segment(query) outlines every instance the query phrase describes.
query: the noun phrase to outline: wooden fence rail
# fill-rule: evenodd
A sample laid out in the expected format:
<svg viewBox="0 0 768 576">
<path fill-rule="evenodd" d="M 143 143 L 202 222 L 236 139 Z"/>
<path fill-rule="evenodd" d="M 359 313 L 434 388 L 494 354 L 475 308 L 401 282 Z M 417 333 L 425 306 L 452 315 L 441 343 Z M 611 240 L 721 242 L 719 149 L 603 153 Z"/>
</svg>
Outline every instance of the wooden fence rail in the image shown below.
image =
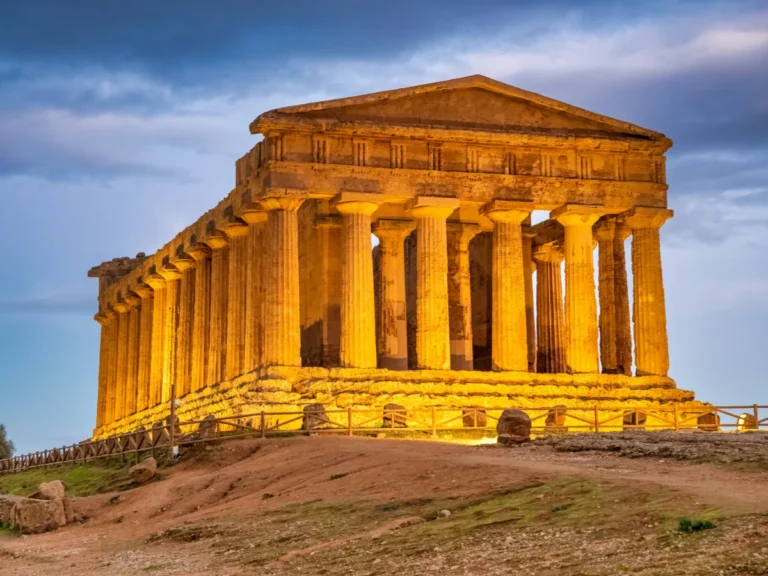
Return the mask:
<svg viewBox="0 0 768 576">
<path fill-rule="evenodd" d="M 218 440 L 223 438 L 258 437 L 262 438 L 304 434 L 374 435 L 381 433 L 420 433 L 435 436 L 440 432 L 490 432 L 495 435 L 496 422 L 504 409 L 465 407 L 443 408 L 407 408 L 394 407 L 328 410 L 315 405 L 299 412 L 260 412 L 183 422 L 170 417 L 152 428 L 0 460 L 0 475 L 65 463 L 74 463 L 118 457 L 123 461 L 132 456 L 138 461 L 140 454 Z M 768 429 L 768 406 L 709 406 L 699 409 L 682 408 L 675 405 L 658 408 L 601 408 L 594 406 L 519 407 L 531 418 L 533 434 L 554 433 L 604 432 L 626 430 L 672 430 L 680 432 L 698 430 L 710 432 L 742 432 Z"/>
</svg>

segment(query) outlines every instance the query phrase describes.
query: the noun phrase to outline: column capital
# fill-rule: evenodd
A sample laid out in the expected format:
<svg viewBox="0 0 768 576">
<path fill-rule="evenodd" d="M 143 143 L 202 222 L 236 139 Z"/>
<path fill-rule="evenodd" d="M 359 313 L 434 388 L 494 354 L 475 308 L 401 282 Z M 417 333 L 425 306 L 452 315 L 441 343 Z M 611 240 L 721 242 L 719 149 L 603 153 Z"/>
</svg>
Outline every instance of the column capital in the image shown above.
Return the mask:
<svg viewBox="0 0 768 576">
<path fill-rule="evenodd" d="M 324 229 L 339 228 L 342 226 L 341 219 L 340 215 L 336 214 L 319 214 L 315 216 L 314 224 L 316 228 L 320 229 Z"/>
<path fill-rule="evenodd" d="M 533 259 L 538 262 L 544 262 L 558 264 L 564 261 L 564 253 L 561 246 L 554 243 L 550 243 L 537 246 L 533 250 L 532 255 Z"/>
<path fill-rule="evenodd" d="M 153 290 L 156 290 L 164 288 L 166 283 L 166 279 L 158 273 L 152 273 L 144 278 L 145 283 L 149 285 Z"/>
<path fill-rule="evenodd" d="M 246 222 L 240 218 L 234 217 L 229 220 L 218 229 L 221 231 L 229 238 L 239 237 L 247 235 L 248 231 L 248 226 Z"/>
<path fill-rule="evenodd" d="M 106 326 L 110 324 L 114 318 L 115 314 L 111 311 L 105 311 L 103 312 L 99 312 L 94 315 L 94 320 L 98 322 L 102 326 Z"/>
<path fill-rule="evenodd" d="M 598 206 L 575 204 L 566 204 L 554 210 L 550 213 L 550 217 L 566 227 L 571 226 L 592 226 L 604 213 L 604 208 Z"/>
<path fill-rule="evenodd" d="M 479 223 L 473 222 L 449 221 L 447 223 L 447 234 L 454 237 L 456 239 L 464 246 L 468 246 L 469 242 L 481 231 Z"/>
<path fill-rule="evenodd" d="M 405 209 L 413 218 L 419 218 L 436 217 L 446 219 L 457 209 L 460 207 L 460 200 L 456 198 L 436 196 L 417 196 L 406 203 Z"/>
<path fill-rule="evenodd" d="M 124 300 L 128 304 L 130 309 L 132 309 L 139 305 L 141 301 L 141 297 L 135 292 L 131 292 L 126 294 Z"/>
<path fill-rule="evenodd" d="M 205 244 L 197 242 L 193 245 L 192 245 L 186 249 L 186 254 L 190 256 L 197 263 L 205 259 L 210 257 L 211 249 Z"/>
<path fill-rule="evenodd" d="M 494 222 L 522 223 L 530 214 L 534 208 L 533 203 L 527 202 L 500 200 L 494 200 L 481 207 L 480 212 Z"/>
<path fill-rule="evenodd" d="M 628 226 L 622 222 L 617 220 L 614 216 L 608 217 L 602 216 L 593 227 L 593 232 L 596 238 L 600 242 L 611 241 L 615 239 L 622 241 L 627 239 L 631 232 Z"/>
<path fill-rule="evenodd" d="M 112 309 L 115 313 L 120 314 L 127 312 L 130 308 L 129 304 L 125 301 L 124 300 L 116 303 L 112 306 Z"/>
<path fill-rule="evenodd" d="M 196 260 L 186 253 L 180 253 L 171 263 L 182 272 L 191 268 L 195 267 L 197 263 Z"/>
<path fill-rule="evenodd" d="M 134 286 L 133 290 L 141 299 L 145 299 L 149 298 L 153 296 L 153 290 L 151 286 L 146 283 L 142 282 Z"/>
<path fill-rule="evenodd" d="M 167 263 L 157 270 L 157 274 L 161 276 L 167 281 L 171 281 L 180 279 L 182 275 L 180 270 L 172 263 Z"/>
<path fill-rule="evenodd" d="M 252 225 L 264 223 L 267 221 L 268 217 L 266 210 L 259 204 L 251 204 L 243 210 L 240 216 L 247 224 Z"/>
<path fill-rule="evenodd" d="M 619 215 L 618 220 L 628 226 L 633 230 L 640 228 L 659 228 L 670 218 L 674 215 L 673 211 L 668 209 L 643 207 L 636 207 Z"/>
<path fill-rule="evenodd" d="M 348 192 L 342 192 L 333 198 L 330 205 L 335 208 L 340 214 L 362 214 L 371 215 L 377 210 L 383 199 L 380 194 L 370 193 Z"/>
<path fill-rule="evenodd" d="M 222 231 L 216 229 L 216 231 L 207 236 L 203 241 L 211 250 L 216 251 L 226 248 L 229 244 L 227 237 Z"/>
<path fill-rule="evenodd" d="M 391 238 L 395 240 L 402 241 L 415 229 L 415 224 L 412 220 L 398 219 L 377 219 L 372 226 L 372 232 L 382 241 Z"/>
<path fill-rule="evenodd" d="M 285 196 L 272 196 L 260 200 L 261 206 L 267 211 L 286 211 L 293 212 L 297 211 L 304 201 L 305 197 Z"/>
</svg>

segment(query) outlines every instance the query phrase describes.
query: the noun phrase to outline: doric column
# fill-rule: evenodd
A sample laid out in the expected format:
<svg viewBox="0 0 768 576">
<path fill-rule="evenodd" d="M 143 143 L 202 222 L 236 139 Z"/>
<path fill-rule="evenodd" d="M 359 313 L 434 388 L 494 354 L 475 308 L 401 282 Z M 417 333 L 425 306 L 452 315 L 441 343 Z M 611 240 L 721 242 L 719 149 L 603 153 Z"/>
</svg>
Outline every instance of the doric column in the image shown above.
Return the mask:
<svg viewBox="0 0 768 576">
<path fill-rule="evenodd" d="M 229 241 L 227 315 L 225 367 L 224 377 L 228 380 L 244 372 L 244 354 L 245 332 L 247 279 L 246 272 L 246 258 L 248 247 L 248 225 L 239 219 L 233 219 L 222 229 L 227 236 Z"/>
<path fill-rule="evenodd" d="M 275 197 L 262 200 L 261 204 L 268 213 L 266 232 L 267 266 L 264 271 L 265 289 L 264 312 L 264 356 L 263 361 L 265 365 L 301 366 L 301 331 L 298 246 L 298 225 L 297 212 L 303 201 L 303 198 Z"/>
<path fill-rule="evenodd" d="M 561 267 L 564 257 L 563 252 L 553 244 L 537 246 L 532 255 L 536 263 L 537 275 L 537 290 L 536 294 L 537 310 L 537 356 L 536 365 L 538 373 L 566 373 L 566 367 L 564 341 L 564 328 L 562 282 Z"/>
<path fill-rule="evenodd" d="M 371 216 L 378 208 L 380 199 L 372 194 L 343 193 L 334 198 L 334 206 L 342 216 L 342 262 L 340 358 L 341 365 L 345 367 L 373 368 L 377 365 L 371 231 Z"/>
<path fill-rule="evenodd" d="M 416 261 L 416 364 L 419 369 L 436 369 L 449 370 L 451 363 L 447 273 L 448 269 L 446 220 L 460 205 L 459 200 L 454 198 L 421 196 L 413 199 L 407 205 L 408 212 L 417 222 Z"/>
<path fill-rule="evenodd" d="M 267 218 L 266 212 L 260 207 L 243 212 L 242 217 L 248 224 L 246 259 L 245 329 L 244 338 L 244 354 L 243 361 L 244 371 L 252 371 L 261 365 L 262 360 L 263 308 L 264 292 L 263 288 L 264 240 L 264 231 Z"/>
<path fill-rule="evenodd" d="M 117 380 L 117 361 L 118 339 L 118 329 L 117 314 L 111 309 L 104 312 L 110 319 L 108 327 L 109 328 L 108 345 L 106 368 L 106 384 L 105 407 L 105 424 L 111 424 L 115 419 L 115 411 Z"/>
<path fill-rule="evenodd" d="M 111 399 L 112 405 L 112 420 L 118 420 L 125 416 L 125 398 L 127 377 L 128 355 L 128 344 L 129 312 L 130 306 L 124 301 L 120 301 L 114 305 L 112 309 L 116 314 L 117 331 L 116 346 L 116 358 L 114 397 Z"/>
<path fill-rule="evenodd" d="M 535 234 L 532 230 L 531 223 L 531 214 L 522 222 L 523 238 L 523 260 L 525 288 L 526 318 L 528 363 L 528 369 L 531 373 L 536 371 L 536 329 L 534 309 L 533 284 L 533 273 L 535 269 L 535 265 L 532 256 L 532 245 Z"/>
<path fill-rule="evenodd" d="M 172 264 L 168 264 L 157 272 L 166 280 L 165 291 L 165 312 L 164 316 L 165 322 L 163 348 L 163 364 L 161 394 L 161 402 L 165 403 L 171 400 L 171 389 L 176 377 L 176 344 L 178 325 L 178 308 L 181 271 Z"/>
<path fill-rule="evenodd" d="M 408 370 L 407 329 L 404 243 L 406 238 L 414 228 L 414 222 L 406 220 L 380 219 L 373 224 L 373 232 L 380 241 L 380 285 L 379 332 L 377 349 L 378 367 L 395 370 Z"/>
<path fill-rule="evenodd" d="M 172 262 L 181 273 L 181 278 L 179 282 L 178 325 L 176 336 L 176 371 L 175 380 L 177 397 L 181 397 L 192 391 L 191 374 L 192 352 L 192 341 L 195 299 L 196 261 L 186 253 L 181 255 Z"/>
<path fill-rule="evenodd" d="M 469 250 L 469 243 L 480 230 L 480 226 L 476 223 L 460 222 L 447 222 L 447 231 L 449 320 L 450 328 L 451 366 L 452 370 L 473 370 L 473 342 L 471 296 Z"/>
<path fill-rule="evenodd" d="M 106 413 L 107 409 L 107 399 L 109 380 L 109 358 L 111 346 L 111 325 L 114 324 L 114 315 L 110 311 L 97 313 L 93 318 L 100 324 L 101 328 L 98 382 L 97 410 L 96 415 L 96 427 L 100 428 L 108 422 Z"/>
<path fill-rule="evenodd" d="M 198 243 L 187 249 L 187 253 L 196 261 L 195 276 L 195 289 L 191 344 L 191 391 L 200 390 L 208 384 L 207 377 L 207 360 L 209 349 L 209 329 L 211 301 L 210 297 L 211 279 L 211 250 L 204 244 Z"/>
<path fill-rule="evenodd" d="M 226 236 L 221 232 L 216 232 L 206 238 L 205 242 L 212 251 L 211 256 L 211 277 L 209 294 L 210 299 L 206 385 L 210 386 L 226 379 L 225 373 L 226 357 L 227 308 L 229 269 L 228 263 L 229 257 L 229 246 Z"/>
<path fill-rule="evenodd" d="M 666 315 L 660 244 L 660 228 L 667 219 L 673 216 L 672 210 L 640 207 L 632 209 L 621 218 L 632 230 L 633 305 L 636 373 L 640 375 L 651 375 L 666 376 L 669 368 L 669 357 L 666 324 Z"/>
<path fill-rule="evenodd" d="M 593 257 L 593 240 L 592 227 L 601 214 L 594 208 L 580 205 L 566 205 L 552 212 L 551 216 L 564 226 L 565 244 L 565 267 L 566 285 L 565 308 L 566 358 L 567 368 L 570 373 L 597 373 L 599 368 L 598 357 L 598 335 Z"/>
<path fill-rule="evenodd" d="M 616 221 L 615 217 L 603 217 L 594 225 L 594 233 L 599 245 L 599 284 L 598 288 L 600 308 L 599 318 L 601 363 L 603 372 L 631 375 L 632 361 L 632 348 L 626 265 L 624 243 L 630 232 L 629 228 L 622 223 Z"/>
<path fill-rule="evenodd" d="M 130 308 L 128 312 L 127 353 L 127 358 L 126 381 L 124 399 L 124 408 L 123 415 L 127 416 L 136 412 L 137 406 L 138 380 L 139 352 L 140 337 L 141 303 L 141 299 L 136 293 L 130 293 L 125 296 L 125 300 Z"/>
<path fill-rule="evenodd" d="M 150 408 L 160 404 L 162 397 L 165 334 L 166 328 L 166 280 L 156 272 L 146 277 L 145 281 L 153 290 L 152 338 L 152 343 L 149 386 L 147 401 Z"/>
<path fill-rule="evenodd" d="M 154 309 L 154 290 L 147 284 L 143 283 L 136 286 L 134 290 L 142 300 L 140 307 L 140 328 L 137 371 L 137 394 L 136 407 L 137 411 L 142 411 L 149 407 L 153 341 Z"/>
<path fill-rule="evenodd" d="M 496 200 L 483 207 L 482 212 L 494 223 L 492 277 L 493 286 L 492 301 L 492 363 L 494 371 L 527 371 L 529 367 L 525 283 L 522 223 L 532 210 L 532 206 L 527 203 Z"/>
</svg>

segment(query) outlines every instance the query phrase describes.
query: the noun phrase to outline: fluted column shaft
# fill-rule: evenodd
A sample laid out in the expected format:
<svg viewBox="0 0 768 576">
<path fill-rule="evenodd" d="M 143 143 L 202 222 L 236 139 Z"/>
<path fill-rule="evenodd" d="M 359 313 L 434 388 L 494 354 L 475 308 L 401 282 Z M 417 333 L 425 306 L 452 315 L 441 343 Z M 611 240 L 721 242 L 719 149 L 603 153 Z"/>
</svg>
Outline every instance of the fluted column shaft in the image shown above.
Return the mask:
<svg viewBox="0 0 768 576">
<path fill-rule="evenodd" d="M 447 226 L 448 244 L 448 279 L 449 313 L 451 358 L 451 370 L 473 370 L 473 338 L 470 275 L 469 244 L 472 239 L 481 229 L 477 223 L 454 222 L 448 222 Z"/>
<path fill-rule="evenodd" d="M 601 215 L 586 207 L 568 205 L 551 213 L 565 228 L 565 268 L 566 284 L 565 307 L 566 341 L 566 358 L 567 368 L 570 373 L 597 373 L 599 368 L 598 353 L 598 331 L 593 256 L 593 239 L 592 226 Z"/>
<path fill-rule="evenodd" d="M 537 352 L 536 367 L 538 373 L 566 373 L 566 366 L 564 344 L 564 324 L 561 265 L 564 257 L 561 251 L 552 245 L 544 245 L 537 248 L 533 255 L 537 271 L 536 299 L 537 305 Z"/>
<path fill-rule="evenodd" d="M 495 201 L 483 207 L 483 213 L 494 222 L 492 257 L 492 366 L 495 371 L 528 371 L 528 349 L 525 276 L 522 223 L 532 211 L 526 203 Z"/>
<path fill-rule="evenodd" d="M 109 422 L 107 415 L 107 400 L 109 381 L 109 364 L 111 348 L 111 338 L 112 326 L 114 323 L 114 314 L 110 311 L 97 313 L 94 318 L 101 326 L 98 384 L 97 407 L 96 427 L 98 428 L 103 426 Z"/>
<path fill-rule="evenodd" d="M 181 278 L 179 282 L 178 323 L 176 337 L 176 394 L 179 398 L 192 391 L 191 374 L 192 352 L 192 340 L 194 316 L 196 271 L 195 269 L 196 261 L 186 254 L 173 262 L 181 272 Z"/>
<path fill-rule="evenodd" d="M 145 281 L 153 288 L 152 342 L 149 387 L 147 398 L 148 407 L 153 407 L 159 404 L 162 399 L 164 361 L 164 352 L 166 325 L 166 283 L 164 278 L 157 274 L 151 274 Z"/>
<path fill-rule="evenodd" d="M 267 198 L 260 203 L 268 213 L 266 230 L 267 266 L 264 272 L 264 365 L 301 366 L 301 333 L 299 271 L 298 226 L 297 212 L 303 200 L 291 198 Z"/>
<path fill-rule="evenodd" d="M 340 195 L 334 205 L 342 216 L 342 279 L 341 292 L 342 296 L 340 315 L 341 324 L 340 343 L 340 362 L 343 367 L 375 368 L 377 364 L 376 353 L 376 342 L 371 231 L 371 215 L 378 209 L 378 203 L 361 200 L 348 199 L 346 195 Z"/>
<path fill-rule="evenodd" d="M 636 208 L 624 216 L 623 220 L 632 230 L 632 266 L 633 274 L 635 357 L 637 375 L 649 375 L 666 376 L 669 369 L 669 359 L 664 287 L 663 282 L 660 242 L 660 228 L 666 220 L 674 214 L 670 209 Z"/>
<path fill-rule="evenodd" d="M 264 247 L 264 231 L 267 215 L 264 211 L 250 211 L 242 216 L 248 223 L 246 258 L 245 328 L 244 341 L 244 354 L 243 363 L 245 371 L 253 370 L 260 366 L 262 361 L 263 305 L 264 298 L 263 281 Z"/>
<path fill-rule="evenodd" d="M 613 218 L 603 218 L 594 226 L 594 232 L 599 244 L 599 284 L 598 288 L 600 307 L 599 321 L 600 337 L 600 354 L 603 373 L 613 373 L 631 375 L 632 363 L 632 347 L 627 278 L 624 243 L 629 234 L 629 228 Z"/>
<path fill-rule="evenodd" d="M 206 385 L 211 385 L 225 380 L 227 323 L 229 264 L 229 248 L 227 240 L 223 233 L 206 238 L 206 242 L 212 251 L 211 258 L 211 268 L 209 326 Z"/>
<path fill-rule="evenodd" d="M 113 311 L 109 309 L 108 314 L 112 317 L 109 326 L 107 361 L 105 407 L 105 424 L 111 424 L 115 419 L 115 413 L 117 386 L 117 362 L 118 340 L 118 327 L 117 314 Z"/>
<path fill-rule="evenodd" d="M 206 245 L 198 244 L 187 252 L 196 260 L 195 279 L 195 288 L 191 343 L 191 391 L 198 391 L 207 385 L 207 361 L 209 350 L 209 329 L 211 302 L 210 296 L 211 280 L 211 269 L 212 265 L 210 249 Z"/>
<path fill-rule="evenodd" d="M 178 312 L 181 271 L 173 265 L 168 265 L 158 272 L 166 279 L 164 306 L 165 304 L 164 318 L 165 324 L 163 333 L 162 354 L 163 352 L 161 393 L 160 402 L 165 403 L 170 402 L 172 386 L 176 383 L 176 368 L 177 348 L 176 344 L 178 327 Z"/>
<path fill-rule="evenodd" d="M 377 347 L 378 367 L 395 370 L 408 370 L 407 322 L 404 243 L 414 226 L 412 222 L 405 220 L 396 220 L 378 219 L 373 226 L 373 231 L 380 242 L 380 282 L 379 333 Z"/>
<path fill-rule="evenodd" d="M 128 310 L 127 357 L 126 380 L 123 407 L 123 416 L 127 416 L 136 412 L 137 406 L 139 351 L 140 338 L 141 298 L 135 294 L 128 294 L 126 300 L 131 308 Z"/>
<path fill-rule="evenodd" d="M 225 379 L 231 379 L 244 372 L 246 317 L 246 308 L 247 278 L 246 259 L 248 248 L 248 226 L 243 222 L 228 224 L 224 230 L 229 240 L 228 280 L 226 350 L 225 361 Z"/>
<path fill-rule="evenodd" d="M 149 408 L 150 388 L 152 369 L 153 333 L 154 319 L 154 291 L 149 285 L 143 284 L 134 289 L 142 300 L 140 307 L 140 328 L 137 371 L 137 392 L 136 409 L 140 411 Z"/>
<path fill-rule="evenodd" d="M 536 372 L 536 326 L 534 310 L 533 281 L 533 274 L 535 266 L 532 256 L 532 246 L 534 234 L 531 228 L 531 219 L 530 215 L 523 220 L 523 236 L 522 240 L 523 246 L 523 260 L 526 314 L 527 343 L 528 361 L 528 370 L 532 372 Z"/>
<path fill-rule="evenodd" d="M 458 200 L 446 198 L 419 197 L 413 200 L 409 207 L 410 214 L 417 222 L 416 263 L 416 363 L 418 369 L 434 369 L 449 370 L 451 365 L 450 350 L 450 334 L 447 274 L 448 270 L 446 218 L 459 206 Z"/>
<path fill-rule="evenodd" d="M 128 361 L 129 306 L 124 302 L 114 305 L 112 310 L 116 313 L 117 331 L 116 346 L 117 350 L 116 355 L 115 382 L 112 411 L 112 419 L 117 420 L 125 416 L 125 399 L 127 379 Z"/>
</svg>

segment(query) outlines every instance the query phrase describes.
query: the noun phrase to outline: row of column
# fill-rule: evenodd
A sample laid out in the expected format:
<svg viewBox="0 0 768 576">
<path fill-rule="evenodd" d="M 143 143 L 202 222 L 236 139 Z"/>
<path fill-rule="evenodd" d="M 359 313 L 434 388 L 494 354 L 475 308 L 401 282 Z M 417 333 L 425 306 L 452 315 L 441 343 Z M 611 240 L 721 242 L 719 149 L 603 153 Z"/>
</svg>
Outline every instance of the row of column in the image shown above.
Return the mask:
<svg viewBox="0 0 768 576">
<path fill-rule="evenodd" d="M 301 366 L 301 334 L 297 211 L 303 199 L 281 197 L 262 200 L 262 210 L 251 210 L 164 265 L 115 306 L 96 315 L 102 326 L 98 426 L 170 399 L 171 385 L 176 384 L 178 396 L 238 375 L 261 365 Z M 534 207 L 527 202 L 492 201 L 481 210 L 493 223 L 492 366 L 496 371 L 527 371 L 535 361 L 540 372 L 598 372 L 598 325 L 593 263 L 593 227 L 601 213 L 585 206 L 565 206 L 551 213 L 565 228 L 564 252 L 566 284 L 563 313 L 557 250 L 538 249 L 532 256 L 522 228 Z M 370 218 L 381 202 L 375 195 L 342 193 L 333 202 L 342 219 L 342 278 L 340 360 L 345 367 L 406 369 L 407 355 L 404 242 L 414 225 L 411 221 L 379 219 L 372 227 Z M 668 363 L 659 228 L 672 212 L 640 207 L 597 227 L 596 234 L 600 247 L 600 341 L 604 370 L 629 373 L 631 358 L 623 242 L 629 232 L 633 233 L 634 315 L 637 374 L 667 375 Z M 417 232 L 416 340 L 417 368 L 426 369 L 472 368 L 468 241 L 480 230 L 475 224 L 446 222 L 459 205 L 458 198 L 418 197 L 406 206 Z M 381 241 L 380 334 L 376 337 L 371 230 Z M 531 257 L 538 265 L 538 347 L 533 337 Z"/>
</svg>

